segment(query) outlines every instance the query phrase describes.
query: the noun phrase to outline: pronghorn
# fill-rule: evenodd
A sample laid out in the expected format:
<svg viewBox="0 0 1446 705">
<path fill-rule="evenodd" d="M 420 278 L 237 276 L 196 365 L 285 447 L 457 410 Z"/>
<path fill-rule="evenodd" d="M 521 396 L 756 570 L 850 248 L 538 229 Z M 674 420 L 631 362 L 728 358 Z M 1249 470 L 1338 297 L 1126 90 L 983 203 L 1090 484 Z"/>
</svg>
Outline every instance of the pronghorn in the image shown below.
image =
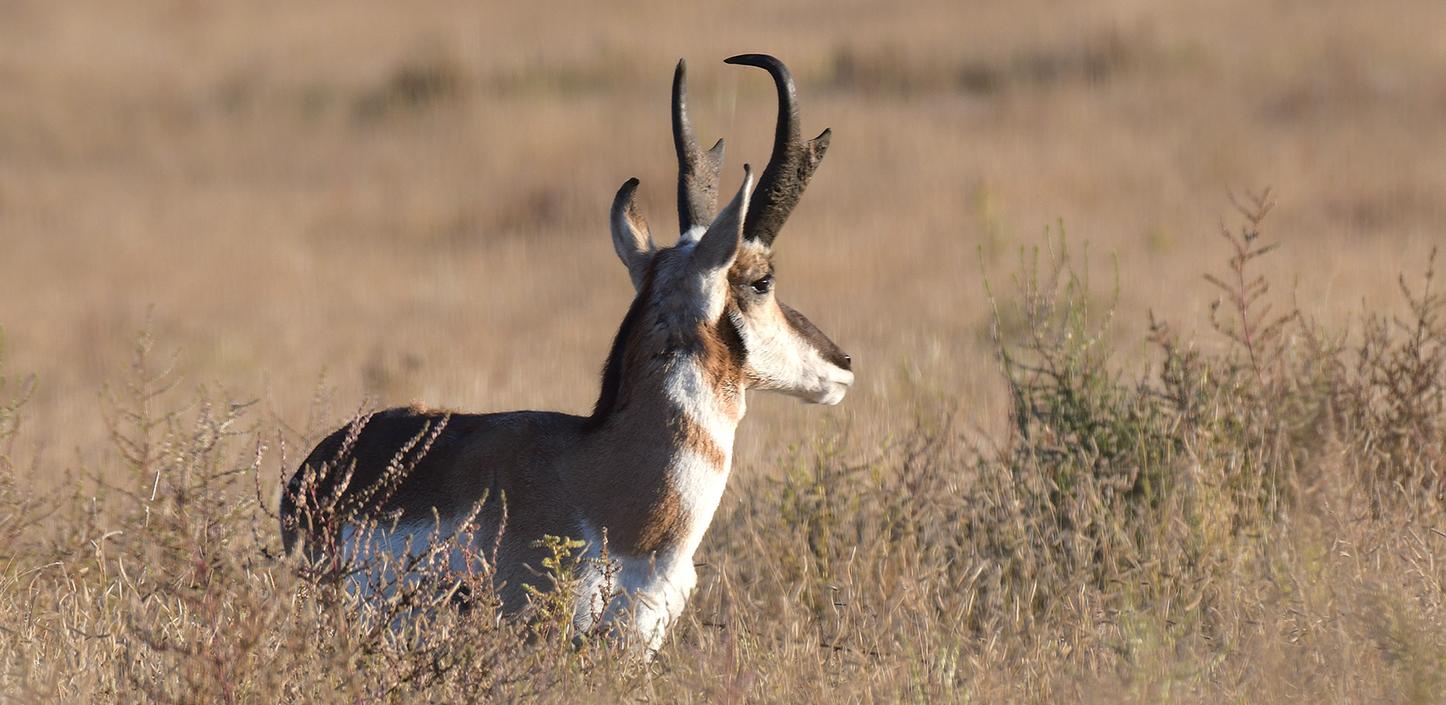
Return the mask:
<svg viewBox="0 0 1446 705">
<path fill-rule="evenodd" d="M 787 68 L 773 56 L 750 54 L 727 58 L 727 63 L 764 68 L 775 82 L 779 106 L 773 150 L 756 190 L 747 164 L 742 186 L 721 212 L 714 213 L 724 141 L 705 152 L 698 145 L 687 115 L 685 62 L 678 62 L 672 86 L 672 132 L 679 163 L 678 202 L 681 236 L 674 247 L 657 248 L 634 203 L 637 178 L 623 183 L 611 206 L 612 242 L 635 287 L 635 297 L 619 328 L 604 367 L 600 395 L 590 416 L 532 411 L 462 415 L 406 408 L 383 411 L 323 439 L 296 471 L 283 494 L 280 514 L 287 551 L 302 540 L 312 561 L 320 559 L 314 545 L 346 546 L 348 527 L 318 526 L 307 513 L 325 497 L 361 497 L 355 518 L 389 517 L 376 546 L 385 551 L 409 552 L 474 512 L 477 541 L 496 542 L 492 570 L 504 610 L 516 611 L 528 603 L 524 584 L 538 582 L 541 538 L 549 535 L 584 540 L 586 557 L 599 557 L 605 543 L 611 570 L 586 561 L 572 622 L 583 631 L 626 611 L 626 640 L 654 653 L 697 582 L 692 559 L 714 514 L 730 472 L 735 430 L 745 412 L 745 390 L 775 390 L 821 404 L 838 404 L 852 383 L 851 358 L 803 316 L 776 298 L 771 246 L 828 147 L 830 132 L 802 141 L 795 87 Z M 597 609 L 605 579 L 618 595 L 601 614 Z M 396 479 L 396 463 L 409 456 L 410 471 Z"/>
</svg>

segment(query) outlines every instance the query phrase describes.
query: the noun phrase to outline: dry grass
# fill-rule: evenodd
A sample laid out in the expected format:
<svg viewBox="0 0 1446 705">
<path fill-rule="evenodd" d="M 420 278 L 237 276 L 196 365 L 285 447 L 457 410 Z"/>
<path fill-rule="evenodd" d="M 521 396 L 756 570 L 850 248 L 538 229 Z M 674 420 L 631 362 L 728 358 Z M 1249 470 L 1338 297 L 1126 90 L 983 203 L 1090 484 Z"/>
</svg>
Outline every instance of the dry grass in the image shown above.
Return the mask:
<svg viewBox="0 0 1446 705">
<path fill-rule="evenodd" d="M 0 697 L 21 702 L 615 700 L 666 701 L 858 701 L 1441 702 L 1446 691 L 1446 536 L 1441 508 L 1443 370 L 1441 298 L 1422 284 L 1424 258 L 1446 230 L 1444 6 L 1437 3 L 998 3 L 744 3 L 689 10 L 672 3 L 491 8 L 474 4 L 86 2 L 16 0 L 0 11 L 0 319 L 8 384 L 0 394 Z M 363 406 L 415 402 L 470 409 L 587 408 L 603 353 L 630 294 L 604 234 L 606 201 L 627 176 L 639 175 L 655 231 L 666 231 L 672 190 L 665 93 L 673 60 L 689 57 L 699 132 L 729 138 L 729 176 L 765 155 L 773 106 L 766 80 L 714 60 L 758 48 L 782 55 L 800 78 L 806 128 L 834 127 L 834 147 L 780 244 L 782 294 L 854 354 L 861 382 L 842 408 L 819 411 L 760 396 L 743 425 L 734 479 L 701 553 L 700 592 L 650 675 L 621 665 L 603 642 L 574 651 L 560 635 L 522 638 L 529 627 L 443 610 L 425 634 L 372 629 L 328 586 L 274 560 L 273 482 L 310 442 Z M 1226 196 L 1267 182 L 1282 194 L 1267 226 L 1278 251 L 1255 258 Z M 1038 235 L 1059 220 L 1071 230 L 1064 242 Z M 1222 213 L 1231 225 L 1234 251 L 1216 234 Z M 1276 288 L 1255 300 L 1257 273 Z"/>
</svg>

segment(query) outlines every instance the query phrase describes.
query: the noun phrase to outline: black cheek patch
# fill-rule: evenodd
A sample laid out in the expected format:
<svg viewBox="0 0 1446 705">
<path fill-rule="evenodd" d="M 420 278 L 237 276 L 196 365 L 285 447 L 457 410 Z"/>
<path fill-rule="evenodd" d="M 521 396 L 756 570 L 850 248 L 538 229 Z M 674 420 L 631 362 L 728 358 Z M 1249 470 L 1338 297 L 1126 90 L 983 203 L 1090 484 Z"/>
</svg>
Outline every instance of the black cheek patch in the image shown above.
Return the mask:
<svg viewBox="0 0 1446 705">
<path fill-rule="evenodd" d="M 741 366 L 747 362 L 747 350 L 734 317 L 726 313 L 720 319 L 718 325 L 718 335 L 732 357 Z"/>
</svg>

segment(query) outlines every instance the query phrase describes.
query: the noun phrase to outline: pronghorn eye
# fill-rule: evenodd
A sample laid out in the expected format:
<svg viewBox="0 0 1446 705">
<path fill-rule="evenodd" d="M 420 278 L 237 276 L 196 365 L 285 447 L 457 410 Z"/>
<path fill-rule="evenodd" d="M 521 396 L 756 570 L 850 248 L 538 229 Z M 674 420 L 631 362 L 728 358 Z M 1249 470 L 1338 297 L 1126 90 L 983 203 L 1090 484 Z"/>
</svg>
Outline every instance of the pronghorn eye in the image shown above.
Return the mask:
<svg viewBox="0 0 1446 705">
<path fill-rule="evenodd" d="M 769 274 L 753 282 L 751 285 L 754 291 L 760 294 L 767 294 L 773 287 L 773 275 Z"/>
</svg>

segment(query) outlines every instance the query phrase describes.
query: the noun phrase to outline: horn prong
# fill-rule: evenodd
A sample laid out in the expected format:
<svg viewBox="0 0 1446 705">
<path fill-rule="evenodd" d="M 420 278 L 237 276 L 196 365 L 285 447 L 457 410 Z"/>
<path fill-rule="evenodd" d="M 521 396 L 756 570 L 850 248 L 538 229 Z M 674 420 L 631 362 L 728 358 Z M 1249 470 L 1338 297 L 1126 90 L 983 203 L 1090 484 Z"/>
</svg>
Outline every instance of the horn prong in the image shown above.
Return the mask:
<svg viewBox="0 0 1446 705">
<path fill-rule="evenodd" d="M 680 59 L 676 68 L 672 89 L 672 129 L 679 167 L 678 184 L 678 210 L 681 233 L 697 226 L 707 226 L 712 219 L 716 203 L 719 177 L 723 161 L 724 141 L 720 139 L 706 153 L 700 149 L 687 112 L 686 60 Z"/>
<path fill-rule="evenodd" d="M 745 227 L 745 237 L 771 245 L 797 203 L 828 147 L 831 131 L 826 129 L 817 137 L 806 142 L 802 140 L 796 87 L 788 68 L 774 56 L 763 54 L 743 54 L 727 58 L 724 63 L 757 67 L 768 71 L 775 83 L 779 105 L 772 155 L 760 178 L 751 203 Z"/>
</svg>

